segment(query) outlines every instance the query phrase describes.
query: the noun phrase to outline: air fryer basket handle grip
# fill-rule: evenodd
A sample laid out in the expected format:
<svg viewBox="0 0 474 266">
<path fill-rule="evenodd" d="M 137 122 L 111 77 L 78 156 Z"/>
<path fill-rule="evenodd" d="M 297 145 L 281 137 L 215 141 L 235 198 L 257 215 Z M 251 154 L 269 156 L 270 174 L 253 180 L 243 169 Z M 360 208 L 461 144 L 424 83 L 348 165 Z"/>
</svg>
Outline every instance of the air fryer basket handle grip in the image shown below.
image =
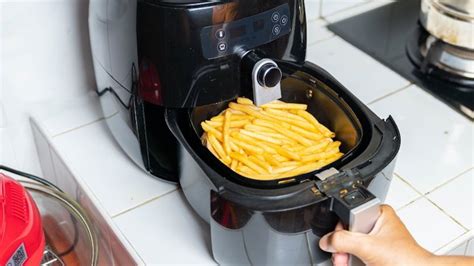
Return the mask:
<svg viewBox="0 0 474 266">
<path fill-rule="evenodd" d="M 359 186 L 357 187 L 351 187 L 351 190 L 345 189 L 341 190 L 341 193 L 332 196 L 333 203 L 332 205 L 332 209 L 339 217 L 344 225 L 348 227 L 349 231 L 364 233 L 368 233 L 371 231 L 380 215 L 380 200 L 376 197 L 363 186 Z M 355 266 L 364 265 L 364 263 L 358 258 L 352 255 L 351 254 L 349 261 L 349 266 Z"/>
<path fill-rule="evenodd" d="M 368 234 L 373 228 L 380 215 L 380 207 L 381 201 L 377 198 L 375 198 L 355 208 L 350 210 L 348 225 L 349 232 L 350 231 L 363 233 Z M 349 265 L 354 266 L 365 265 L 360 259 L 355 256 L 351 255 L 349 259 Z"/>
</svg>

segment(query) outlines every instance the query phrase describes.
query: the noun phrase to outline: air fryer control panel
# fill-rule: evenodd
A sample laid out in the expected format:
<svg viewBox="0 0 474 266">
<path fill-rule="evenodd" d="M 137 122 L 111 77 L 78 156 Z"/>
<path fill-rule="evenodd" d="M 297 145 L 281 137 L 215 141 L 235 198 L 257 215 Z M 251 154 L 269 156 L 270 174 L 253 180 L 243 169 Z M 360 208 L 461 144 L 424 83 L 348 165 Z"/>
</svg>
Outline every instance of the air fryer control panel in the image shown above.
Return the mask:
<svg viewBox="0 0 474 266">
<path fill-rule="evenodd" d="M 291 18 L 288 4 L 284 4 L 269 10 L 262 13 L 224 24 L 213 25 L 202 28 L 201 33 L 201 41 L 203 54 L 205 58 L 210 59 L 222 57 L 234 53 L 237 49 L 242 48 L 246 50 L 268 43 L 291 32 Z"/>
</svg>

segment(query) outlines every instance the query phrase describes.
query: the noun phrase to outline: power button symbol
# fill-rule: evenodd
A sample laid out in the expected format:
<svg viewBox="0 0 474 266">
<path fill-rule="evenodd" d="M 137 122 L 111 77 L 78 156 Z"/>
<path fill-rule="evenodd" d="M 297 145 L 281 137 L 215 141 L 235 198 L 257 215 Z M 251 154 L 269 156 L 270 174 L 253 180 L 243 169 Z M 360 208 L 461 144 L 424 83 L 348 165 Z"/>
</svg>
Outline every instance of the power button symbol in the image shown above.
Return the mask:
<svg viewBox="0 0 474 266">
<path fill-rule="evenodd" d="M 218 48 L 219 51 L 223 52 L 227 50 L 227 46 L 226 43 L 219 43 L 217 48 Z"/>
</svg>

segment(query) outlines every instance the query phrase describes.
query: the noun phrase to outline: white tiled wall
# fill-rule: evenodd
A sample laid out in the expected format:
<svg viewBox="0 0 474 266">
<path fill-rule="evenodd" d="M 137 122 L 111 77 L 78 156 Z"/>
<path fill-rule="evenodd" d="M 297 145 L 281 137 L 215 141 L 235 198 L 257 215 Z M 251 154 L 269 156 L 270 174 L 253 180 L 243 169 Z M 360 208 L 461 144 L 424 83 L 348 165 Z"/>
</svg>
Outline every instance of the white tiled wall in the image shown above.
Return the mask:
<svg viewBox="0 0 474 266">
<path fill-rule="evenodd" d="M 84 94 L 95 86 L 89 44 L 87 21 L 88 0 L 43 0 L 41 1 L 0 1 L 0 132 L 0 162 L 27 171 L 37 174 L 41 174 L 36 150 L 34 145 L 32 132 L 28 120 L 28 113 L 36 106 L 48 105 L 52 101 L 61 101 L 74 98 Z"/>
</svg>

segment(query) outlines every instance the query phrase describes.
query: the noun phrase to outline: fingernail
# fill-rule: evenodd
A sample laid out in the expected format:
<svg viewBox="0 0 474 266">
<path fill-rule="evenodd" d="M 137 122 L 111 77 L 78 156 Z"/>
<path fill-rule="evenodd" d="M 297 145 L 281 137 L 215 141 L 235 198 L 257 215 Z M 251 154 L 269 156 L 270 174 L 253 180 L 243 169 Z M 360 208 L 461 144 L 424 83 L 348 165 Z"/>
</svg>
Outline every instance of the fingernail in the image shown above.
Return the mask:
<svg viewBox="0 0 474 266">
<path fill-rule="evenodd" d="M 336 252 L 336 251 L 329 243 L 328 239 L 328 235 L 327 235 L 322 238 L 321 237 L 320 244 L 320 248 L 324 251 L 332 253 Z"/>
</svg>

